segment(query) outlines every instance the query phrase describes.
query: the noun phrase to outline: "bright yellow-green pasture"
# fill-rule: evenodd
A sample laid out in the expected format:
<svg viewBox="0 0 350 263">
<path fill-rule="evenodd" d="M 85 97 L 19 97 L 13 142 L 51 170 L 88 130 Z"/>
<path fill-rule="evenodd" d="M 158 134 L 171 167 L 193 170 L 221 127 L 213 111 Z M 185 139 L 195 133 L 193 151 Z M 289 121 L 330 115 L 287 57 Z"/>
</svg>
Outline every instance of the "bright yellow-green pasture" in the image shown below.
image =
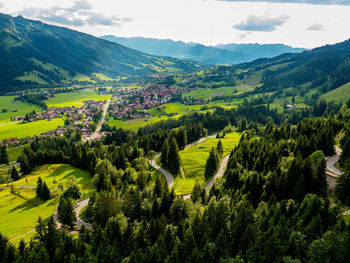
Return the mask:
<svg viewBox="0 0 350 263">
<path fill-rule="evenodd" d="M 8 150 L 9 162 L 13 162 L 17 160 L 18 158 L 22 153 L 25 147 L 29 147 L 29 144 L 25 144 L 27 145 L 17 146 L 19 147 L 8 148 Z"/>
<path fill-rule="evenodd" d="M 14 118 L 12 117 L 22 116 L 34 110 L 38 112 L 40 110 L 38 106 L 32 104 L 20 102 L 15 102 L 14 100 L 15 96 L 0 96 L 0 129 L 2 124 L 7 124 L 5 123 L 12 122 L 10 117 Z M 13 110 L 18 110 L 14 113 Z"/>
<path fill-rule="evenodd" d="M 108 124 L 117 128 L 121 128 L 126 129 L 137 131 L 140 127 L 143 127 L 150 124 L 155 123 L 160 121 L 169 119 L 169 117 L 163 116 L 159 117 L 161 118 L 157 117 L 151 118 L 146 121 L 146 118 L 137 119 L 133 120 L 124 121 L 120 120 L 114 120 L 108 121 Z M 173 117 L 170 118 L 178 118 L 182 115 L 177 115 Z"/>
<path fill-rule="evenodd" d="M 226 96 L 235 95 L 234 91 L 238 92 L 236 94 L 242 93 L 243 92 L 252 90 L 254 88 L 251 86 L 245 85 L 241 85 L 239 86 L 234 86 L 236 87 L 230 86 L 224 86 L 219 88 L 207 89 L 202 88 L 191 92 L 184 93 L 182 96 L 185 97 L 191 97 L 197 99 L 208 99 L 219 96 Z"/>
<path fill-rule="evenodd" d="M 0 228 L 2 233 L 8 236 L 9 239 L 17 238 L 12 241 L 17 244 L 21 238 L 28 240 L 35 233 L 30 231 L 34 229 L 39 216 L 46 220 L 52 215 L 53 215 L 56 208 L 61 190 L 53 188 L 51 190 L 55 197 L 52 199 L 45 202 L 36 197 L 35 187 L 31 188 L 20 188 L 20 186 L 36 186 L 39 175 L 46 182 L 49 187 L 57 187 L 61 183 L 65 184 L 71 176 L 75 177 L 80 187 L 84 198 L 91 195 L 93 189 L 91 181 L 91 176 L 88 172 L 71 166 L 66 164 L 50 164 L 38 167 L 30 174 L 13 183 L 16 188 L 19 192 L 19 195 L 11 194 L 10 189 L 4 189 L 0 190 Z M 5 184 L 0 186 L 0 188 L 7 186 Z"/>
<path fill-rule="evenodd" d="M 32 173 L 28 175 L 13 183 L 16 186 L 36 186 L 38 177 L 42 177 L 42 179 L 46 182 L 49 187 L 57 187 L 61 183 L 65 183 L 68 178 L 72 176 L 76 178 L 79 185 L 84 196 L 87 196 L 92 191 L 93 187 L 91 184 L 91 180 L 92 178 L 89 172 L 79 169 L 67 164 L 47 164 L 34 169 Z M 0 187 L 7 186 L 5 185 L 0 185 Z"/>
<path fill-rule="evenodd" d="M 224 138 L 218 139 L 214 138 L 210 138 L 206 140 L 200 144 L 194 146 L 188 147 L 184 150 L 180 152 L 180 156 L 182 163 L 182 167 L 185 173 L 185 180 L 179 176 L 175 179 L 174 187 L 176 194 L 187 194 L 191 192 L 196 182 L 198 181 L 203 184 L 207 183 L 206 182 L 204 175 L 206 161 L 213 146 L 215 148 L 219 140 L 221 140 L 223 146 L 224 152 L 223 156 L 224 156 L 230 153 L 234 147 L 238 144 L 240 137 L 239 133 L 229 133 Z"/>
<path fill-rule="evenodd" d="M 57 128 L 64 125 L 64 121 L 61 119 L 53 119 L 49 121 L 45 120 L 42 120 L 28 123 L 16 122 L 5 125 L 0 125 L 0 140 L 11 138 L 15 138 L 15 137 L 19 138 L 28 137 L 26 136 L 32 137 L 36 135 L 38 136 L 42 133 L 53 130 Z"/>
<path fill-rule="evenodd" d="M 34 230 L 37 220 L 40 215 L 45 221 L 52 215 L 54 214 L 58 201 L 58 196 L 55 198 L 45 202 L 38 198 L 36 196 L 35 188 L 21 188 L 18 195 L 11 194 L 10 189 L 0 190 L 0 226 L 1 232 L 9 238 L 13 243 L 17 244 L 22 237 L 26 241 L 35 233 L 30 231 Z"/>
<path fill-rule="evenodd" d="M 48 108 L 53 107 L 57 107 L 74 106 L 79 107 L 83 105 L 83 101 L 89 100 L 93 100 L 100 101 L 108 100 L 113 95 L 99 95 L 98 92 L 90 90 L 84 90 L 80 91 L 70 92 L 64 93 L 60 93 L 56 94 L 56 97 L 52 97 L 48 100 L 44 102 L 47 104 Z"/>
</svg>

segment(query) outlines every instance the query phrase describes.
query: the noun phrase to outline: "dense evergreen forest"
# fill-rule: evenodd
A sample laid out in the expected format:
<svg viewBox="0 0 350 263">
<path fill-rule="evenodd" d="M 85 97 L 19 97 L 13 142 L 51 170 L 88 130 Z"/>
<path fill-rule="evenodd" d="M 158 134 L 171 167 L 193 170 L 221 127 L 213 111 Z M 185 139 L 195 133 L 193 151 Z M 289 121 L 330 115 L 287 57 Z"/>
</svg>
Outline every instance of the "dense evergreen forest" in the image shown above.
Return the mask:
<svg viewBox="0 0 350 263">
<path fill-rule="evenodd" d="M 47 163 L 67 163 L 89 171 L 96 189 L 90 200 L 87 210 L 93 224 L 93 230 L 81 229 L 78 236 L 58 231 L 52 218 L 47 224 L 38 219 L 35 237 L 28 243 L 21 241 L 18 248 L 14 247 L 4 235 L 0 235 L 0 262 L 209 262 L 348 262 L 350 257 L 350 228 L 341 215 L 339 203 L 349 204 L 350 188 L 350 110 L 348 106 L 320 101 L 312 107 L 280 113 L 265 106 L 248 105 L 228 110 L 218 108 L 213 112 L 188 114 L 176 120 L 172 119 L 140 128 L 136 133 L 103 125 L 103 129 L 112 133 L 102 142 L 82 143 L 80 133 L 68 132 L 62 137 L 46 137 L 36 138 L 20 157 L 21 171 L 27 175 L 34 167 Z M 190 199 L 185 200 L 171 192 L 162 177 L 152 178 L 149 172 L 148 158 L 161 150 L 165 140 L 180 148 L 210 133 L 224 129 L 231 124 L 243 133 L 237 148 L 232 150 L 227 169 L 222 179 L 216 182 L 208 193 L 202 185 L 195 185 Z M 335 138 L 339 139 L 343 152 L 340 163 L 344 171 L 333 193 L 328 191 L 325 170 L 325 157 L 334 154 Z"/>
</svg>

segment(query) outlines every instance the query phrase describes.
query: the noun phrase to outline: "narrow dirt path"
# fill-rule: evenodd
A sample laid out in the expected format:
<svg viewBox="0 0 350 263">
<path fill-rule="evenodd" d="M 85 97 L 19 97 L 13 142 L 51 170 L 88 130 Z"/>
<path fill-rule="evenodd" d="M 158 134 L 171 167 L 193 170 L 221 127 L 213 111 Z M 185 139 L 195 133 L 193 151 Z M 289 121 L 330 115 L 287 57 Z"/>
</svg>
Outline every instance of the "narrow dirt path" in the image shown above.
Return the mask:
<svg viewBox="0 0 350 263">
<path fill-rule="evenodd" d="M 12 241 L 22 237 L 35 231 L 35 229 L 34 229 L 32 230 L 31 230 L 19 236 L 15 237 L 11 239 L 8 240 L 11 241 Z"/>
</svg>

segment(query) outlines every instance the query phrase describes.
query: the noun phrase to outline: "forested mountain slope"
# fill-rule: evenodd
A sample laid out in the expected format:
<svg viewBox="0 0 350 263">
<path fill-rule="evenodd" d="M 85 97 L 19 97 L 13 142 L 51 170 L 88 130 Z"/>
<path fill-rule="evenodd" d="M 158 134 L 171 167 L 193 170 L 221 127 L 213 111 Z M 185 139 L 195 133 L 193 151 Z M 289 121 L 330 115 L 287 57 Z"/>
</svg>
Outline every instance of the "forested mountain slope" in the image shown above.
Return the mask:
<svg viewBox="0 0 350 263">
<path fill-rule="evenodd" d="M 348 95 L 341 99 L 341 95 L 350 93 L 350 85 L 344 85 L 350 82 L 350 40 L 348 40 L 334 45 L 328 45 L 298 54 L 288 53 L 272 58 L 258 59 L 252 62 L 229 66 L 219 66 L 204 70 L 197 74 L 186 84 L 196 86 L 200 84 L 201 87 L 212 87 L 248 85 L 253 89 L 249 94 L 267 94 L 275 96 L 285 95 L 285 97 L 298 96 L 302 98 L 309 97 L 315 97 L 314 102 L 322 94 L 328 93 L 333 90 L 338 89 L 334 95 L 337 102 L 341 101 L 345 102 L 349 97 Z M 328 101 L 332 101 L 332 93 L 325 97 Z"/>
<path fill-rule="evenodd" d="M 87 80 L 98 73 L 100 78 L 115 78 L 123 76 L 129 76 L 167 71 L 176 72 L 190 71 L 198 68 L 199 65 L 191 62 L 186 62 L 171 58 L 164 58 L 148 55 L 132 49 L 82 33 L 65 28 L 50 25 L 37 21 L 26 19 L 20 16 L 14 18 L 8 15 L 0 14 L 0 88 L 8 90 L 15 86 L 26 86 L 36 84 L 54 84 L 77 80 Z"/>
</svg>

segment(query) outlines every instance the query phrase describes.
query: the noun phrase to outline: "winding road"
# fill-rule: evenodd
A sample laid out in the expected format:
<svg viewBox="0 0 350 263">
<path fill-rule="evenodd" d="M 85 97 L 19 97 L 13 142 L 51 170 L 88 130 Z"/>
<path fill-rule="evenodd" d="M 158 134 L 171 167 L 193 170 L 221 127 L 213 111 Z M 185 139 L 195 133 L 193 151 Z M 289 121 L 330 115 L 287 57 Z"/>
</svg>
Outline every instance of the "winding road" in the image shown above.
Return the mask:
<svg viewBox="0 0 350 263">
<path fill-rule="evenodd" d="M 156 158 L 160 157 L 161 153 L 159 151 L 154 158 L 150 160 L 149 161 L 150 165 L 157 170 L 162 173 L 165 177 L 167 181 L 169 189 L 173 184 L 174 182 L 174 178 L 171 173 L 167 171 L 158 165 L 155 161 Z M 201 143 L 210 138 L 215 138 L 217 134 L 214 134 L 209 136 L 201 138 L 200 139 L 196 141 L 186 145 L 185 148 L 189 147 L 194 146 Z"/>
<path fill-rule="evenodd" d="M 339 147 L 335 145 L 334 148 L 336 152 L 336 154 L 332 156 L 326 157 L 326 173 L 327 177 L 326 178 L 329 190 L 332 192 L 336 184 L 336 181 L 341 174 L 341 172 L 335 165 L 335 163 L 339 160 L 340 154 L 341 156 L 342 151 Z"/>
<path fill-rule="evenodd" d="M 213 185 L 216 178 L 222 177 L 226 169 L 229 158 L 229 154 L 225 156 L 221 162 L 218 170 L 211 180 L 208 183 L 205 188 L 208 192 L 212 186 Z M 156 169 L 164 175 L 167 181 L 169 189 L 173 184 L 174 182 L 174 178 L 171 173 L 167 171 L 161 167 L 155 162 L 155 158 L 159 157 L 162 153 L 157 153 L 156 157 L 149 161 L 152 167 Z M 216 134 L 212 134 L 214 135 L 207 136 L 200 139 L 192 143 L 186 145 L 185 148 L 189 147 L 194 146 L 201 143 L 210 138 L 216 138 Z M 187 195 L 181 195 L 184 199 L 188 199 L 192 196 L 189 194 L 185 194 Z"/>
<path fill-rule="evenodd" d="M 74 212 L 75 212 L 77 219 L 76 225 L 74 226 L 78 229 L 82 229 L 80 228 L 84 225 L 86 228 L 91 230 L 92 229 L 92 225 L 83 221 L 79 216 L 79 214 L 82 208 L 88 205 L 90 198 L 86 198 L 78 202 L 75 206 Z M 58 208 L 59 204 L 58 204 L 55 211 L 54 216 L 54 220 L 57 226 L 57 229 L 61 231 L 67 231 L 73 233 L 77 233 L 77 231 L 73 230 L 67 230 L 67 229 L 62 227 L 62 225 L 58 220 Z"/>
</svg>

